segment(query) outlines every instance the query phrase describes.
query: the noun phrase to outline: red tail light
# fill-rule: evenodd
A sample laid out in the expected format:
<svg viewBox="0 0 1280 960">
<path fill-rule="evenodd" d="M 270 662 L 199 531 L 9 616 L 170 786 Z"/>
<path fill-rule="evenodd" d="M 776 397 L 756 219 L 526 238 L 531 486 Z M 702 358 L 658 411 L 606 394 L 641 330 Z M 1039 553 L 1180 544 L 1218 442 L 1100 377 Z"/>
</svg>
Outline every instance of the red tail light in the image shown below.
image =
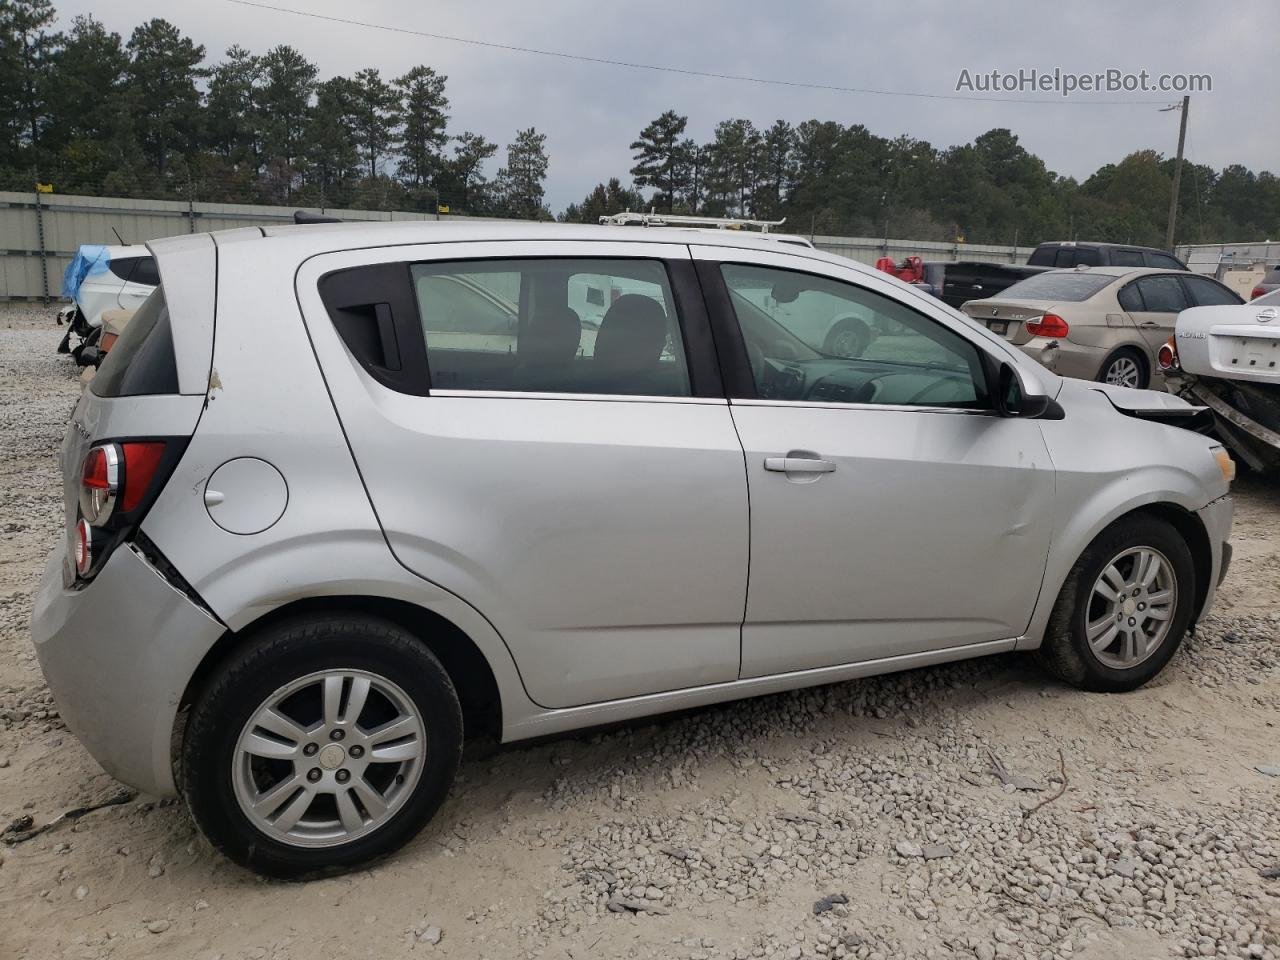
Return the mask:
<svg viewBox="0 0 1280 960">
<path fill-rule="evenodd" d="M 1261 286 L 1257 286 L 1252 290 L 1250 298 L 1251 300 L 1263 296 L 1267 291 Z"/>
<path fill-rule="evenodd" d="M 1066 321 L 1058 315 L 1051 313 L 1046 313 L 1039 320 L 1027 321 L 1026 326 L 1027 332 L 1034 336 L 1058 338 L 1064 338 L 1068 335 L 1069 327 Z"/>
<path fill-rule="evenodd" d="M 150 488 L 155 477 L 165 450 L 165 443 L 161 441 L 150 441 L 146 442 L 126 442 L 120 445 L 125 465 L 122 503 L 122 509 L 127 512 L 136 508 L 141 502 Z"/>
<path fill-rule="evenodd" d="M 110 521 L 117 508 L 125 513 L 135 510 L 151 488 L 167 445 L 162 441 L 135 441 L 120 443 L 105 443 L 93 447 L 86 456 L 82 466 L 79 500 L 81 513 L 91 526 L 102 527 Z"/>
<path fill-rule="evenodd" d="M 1178 370 L 1180 365 L 1176 345 L 1175 339 L 1171 336 L 1167 342 L 1160 347 L 1157 354 L 1157 361 L 1161 371 L 1170 372 Z"/>
<path fill-rule="evenodd" d="M 93 560 L 92 549 L 92 530 L 89 524 L 85 519 L 81 518 L 77 524 L 76 529 L 75 555 L 74 559 L 77 573 L 84 577 L 91 570 Z"/>
</svg>

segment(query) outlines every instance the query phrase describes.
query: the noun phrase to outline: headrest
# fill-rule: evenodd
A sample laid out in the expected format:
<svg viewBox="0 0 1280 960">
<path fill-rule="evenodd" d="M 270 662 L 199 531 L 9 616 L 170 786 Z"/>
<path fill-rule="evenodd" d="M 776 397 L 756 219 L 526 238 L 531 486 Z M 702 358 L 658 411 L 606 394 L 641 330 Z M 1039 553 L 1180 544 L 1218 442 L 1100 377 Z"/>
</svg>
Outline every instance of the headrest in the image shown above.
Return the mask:
<svg viewBox="0 0 1280 960">
<path fill-rule="evenodd" d="M 652 298 L 637 294 L 624 294 L 614 302 L 603 317 L 595 342 L 594 353 L 595 363 L 602 366 L 631 368 L 652 366 L 659 360 L 667 338 L 667 318 L 662 305 Z"/>
</svg>

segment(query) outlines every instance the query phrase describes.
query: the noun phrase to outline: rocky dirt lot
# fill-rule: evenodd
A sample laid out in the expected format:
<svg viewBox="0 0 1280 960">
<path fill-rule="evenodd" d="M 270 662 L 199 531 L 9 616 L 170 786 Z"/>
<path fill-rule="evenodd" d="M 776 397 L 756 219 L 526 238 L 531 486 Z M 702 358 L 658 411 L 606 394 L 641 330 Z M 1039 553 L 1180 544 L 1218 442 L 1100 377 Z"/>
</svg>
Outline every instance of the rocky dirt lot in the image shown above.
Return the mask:
<svg viewBox="0 0 1280 960">
<path fill-rule="evenodd" d="M 1155 684 L 1125 697 L 1083 694 L 1048 680 L 1026 657 L 1010 656 L 807 690 L 530 746 L 471 750 L 449 803 L 414 843 L 388 862 L 352 876 L 303 884 L 266 883 L 227 863 L 198 838 L 181 804 L 138 798 L 64 822 L 27 842 L 0 845 L 0 958 L 658 957 L 1061 958 L 1280 957 L 1280 542 L 1280 487 L 1249 481 L 1238 485 L 1235 562 L 1215 612 Z M 54 453 L 78 389 L 73 364 L 53 352 L 59 333 L 46 311 L 11 309 L 0 318 L 0 824 L 29 815 L 38 827 L 72 808 L 109 799 L 119 791 L 65 729 L 35 663 L 27 628 L 36 579 L 62 524 Z M 994 758 L 1009 771 L 1009 786 L 991 772 Z"/>
</svg>

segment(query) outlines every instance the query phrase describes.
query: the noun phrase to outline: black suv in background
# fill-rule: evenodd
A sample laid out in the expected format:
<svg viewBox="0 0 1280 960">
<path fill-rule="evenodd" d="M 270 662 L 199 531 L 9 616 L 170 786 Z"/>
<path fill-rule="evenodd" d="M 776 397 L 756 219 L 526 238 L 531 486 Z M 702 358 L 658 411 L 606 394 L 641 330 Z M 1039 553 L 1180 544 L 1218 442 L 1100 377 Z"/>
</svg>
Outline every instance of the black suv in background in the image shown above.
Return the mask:
<svg viewBox="0 0 1280 960">
<path fill-rule="evenodd" d="M 1121 266 L 1187 270 L 1187 266 L 1167 252 L 1155 248 L 1108 243 L 1062 241 L 1040 243 L 1028 259 L 1027 265 L 1049 268 L 1067 268 L 1081 265 L 1092 266 Z"/>
</svg>

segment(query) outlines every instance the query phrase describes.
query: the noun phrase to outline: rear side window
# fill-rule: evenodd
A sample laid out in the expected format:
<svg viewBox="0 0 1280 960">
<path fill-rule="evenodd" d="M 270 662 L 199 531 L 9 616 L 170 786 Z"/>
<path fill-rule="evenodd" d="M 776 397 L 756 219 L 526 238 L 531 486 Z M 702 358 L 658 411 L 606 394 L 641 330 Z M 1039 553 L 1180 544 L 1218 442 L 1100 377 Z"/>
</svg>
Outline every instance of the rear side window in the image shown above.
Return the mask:
<svg viewBox="0 0 1280 960">
<path fill-rule="evenodd" d="M 1143 254 L 1140 251 L 1119 249 L 1112 251 L 1111 258 L 1111 264 L 1115 266 L 1125 266 L 1140 267 L 1144 266 Z"/>
<path fill-rule="evenodd" d="M 1192 302 L 1198 306 L 1237 305 L 1243 302 L 1241 298 L 1227 288 L 1216 282 L 1205 277 L 1193 276 L 1188 276 L 1182 278 L 1188 289 Z"/>
<path fill-rule="evenodd" d="M 1174 257 L 1161 253 L 1146 253 L 1149 266 L 1158 268 L 1182 270 L 1183 266 Z"/>
<path fill-rule="evenodd" d="M 692 395 L 680 323 L 665 265 L 651 260 L 530 259 L 424 263 L 411 266 L 412 283 L 425 338 L 431 389 L 680 397 Z"/>
<path fill-rule="evenodd" d="M 158 285 L 160 281 L 154 258 L 150 257 L 137 258 L 136 264 L 128 279 L 134 283 L 152 286 Z"/>
<path fill-rule="evenodd" d="M 1031 255 L 1027 261 L 1028 265 L 1039 266 L 1053 266 L 1055 261 L 1055 255 L 1057 248 L 1053 246 L 1039 246 Z"/>
<path fill-rule="evenodd" d="M 1072 248 L 1059 248 L 1055 258 L 1054 265 L 1058 267 L 1072 267 L 1076 261 L 1075 258 L 1076 251 Z"/>
<path fill-rule="evenodd" d="M 122 280 L 128 280 L 137 263 L 141 258 L 134 257 L 118 258 L 110 260 L 108 265 L 111 273 L 118 278 Z"/>
<path fill-rule="evenodd" d="M 1101 265 L 1101 259 L 1099 251 L 1095 248 L 1077 248 L 1075 260 L 1073 265 L 1077 265 L 1096 266 Z"/>
<path fill-rule="evenodd" d="M 162 287 L 158 288 L 147 298 L 132 317 L 90 383 L 89 389 L 97 396 L 107 398 L 178 393 L 178 382 L 176 364 L 169 314 Z"/>
<path fill-rule="evenodd" d="M 1139 289 L 1147 312 L 1176 313 L 1189 307 L 1182 286 L 1177 277 L 1164 275 L 1144 277 L 1135 282 Z"/>
<path fill-rule="evenodd" d="M 1136 283 L 1130 283 L 1119 292 L 1117 299 L 1122 309 L 1129 312 L 1143 312 L 1145 308 L 1140 291 Z"/>
<path fill-rule="evenodd" d="M 1116 277 L 1090 272 L 1054 271 L 1033 276 L 1009 287 L 1001 294 L 1001 298 L 1070 302 L 1078 302 L 1086 300 L 1114 281 Z"/>
</svg>

